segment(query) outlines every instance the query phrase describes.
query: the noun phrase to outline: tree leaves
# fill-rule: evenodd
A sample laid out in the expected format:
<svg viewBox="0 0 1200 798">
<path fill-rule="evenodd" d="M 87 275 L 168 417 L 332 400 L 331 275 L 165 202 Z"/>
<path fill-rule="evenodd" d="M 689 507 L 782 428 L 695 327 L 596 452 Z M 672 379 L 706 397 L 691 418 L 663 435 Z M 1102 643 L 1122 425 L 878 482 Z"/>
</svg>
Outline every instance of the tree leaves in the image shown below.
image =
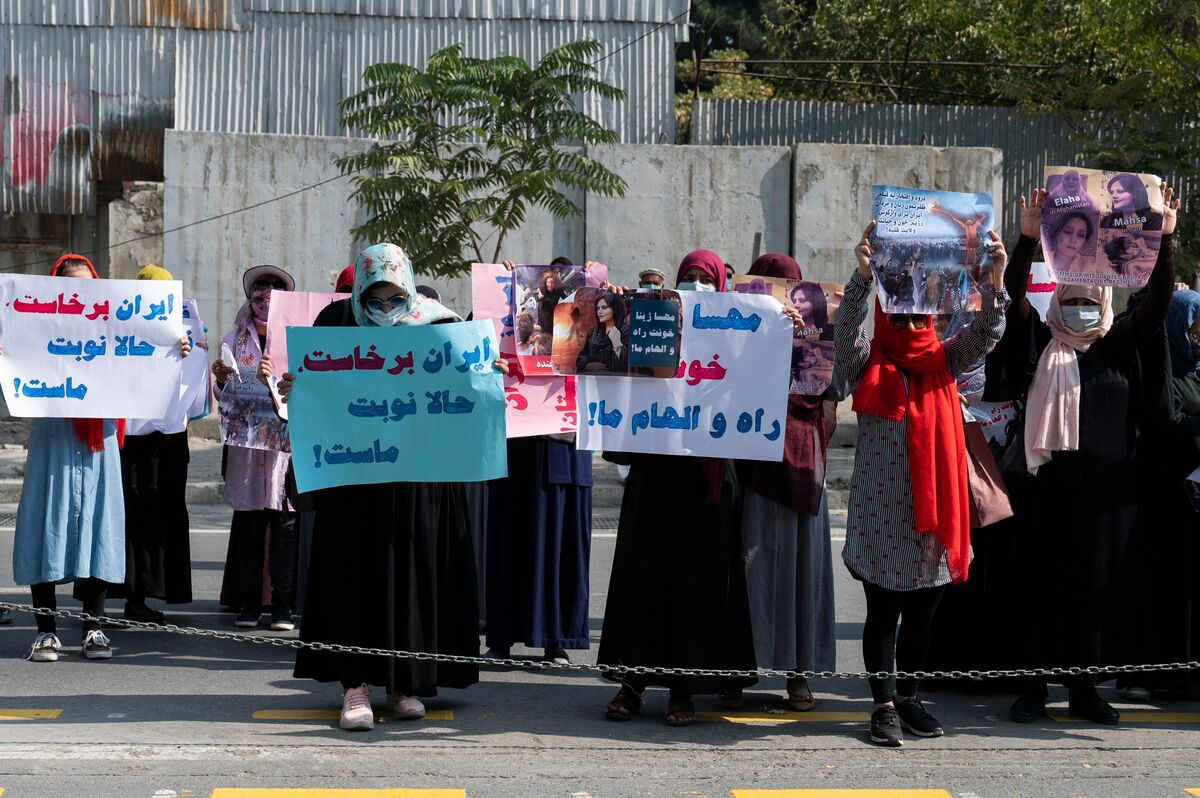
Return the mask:
<svg viewBox="0 0 1200 798">
<path fill-rule="evenodd" d="M 580 216 L 583 212 L 561 189 L 577 189 L 605 196 L 623 196 L 627 186 L 619 176 L 589 158 L 577 148 L 614 143 L 617 135 L 577 109 L 584 94 L 608 101 L 624 101 L 624 92 L 599 80 L 591 61 L 603 51 L 597 41 L 576 41 L 552 48 L 535 67 L 512 55 L 489 59 L 466 58 L 460 45 L 443 48 L 429 58 L 424 71 L 401 64 L 377 63 L 364 70 L 364 89 L 342 101 L 343 125 L 379 141 L 370 151 L 337 160 L 340 171 L 355 174 L 353 197 L 370 213 L 369 220 L 353 231 L 360 240 L 392 241 L 406 248 L 418 272 L 442 276 L 460 274 L 470 268 L 464 252 L 477 261 L 498 262 L 507 233 L 523 224 L 531 207 L 542 207 L 558 217 Z M 484 251 L 485 227 L 496 236 L 494 250 Z"/>
</svg>

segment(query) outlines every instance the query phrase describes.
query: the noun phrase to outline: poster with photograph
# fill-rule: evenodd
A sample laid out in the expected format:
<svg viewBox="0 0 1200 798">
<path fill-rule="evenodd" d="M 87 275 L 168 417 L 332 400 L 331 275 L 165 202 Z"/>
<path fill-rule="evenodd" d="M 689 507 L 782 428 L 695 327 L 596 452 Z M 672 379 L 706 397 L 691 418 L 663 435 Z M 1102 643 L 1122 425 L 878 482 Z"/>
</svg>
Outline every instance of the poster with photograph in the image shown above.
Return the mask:
<svg viewBox="0 0 1200 798">
<path fill-rule="evenodd" d="M 551 361 L 556 319 L 555 311 L 560 303 L 585 286 L 586 276 L 582 266 L 568 265 L 517 265 L 512 270 L 512 313 L 516 342 L 516 352 L 525 376 L 547 376 L 555 373 Z"/>
<path fill-rule="evenodd" d="M 681 292 L 684 329 L 681 363 L 675 379 L 613 379 L 585 374 L 578 376 L 579 446 L 580 450 L 617 451 L 774 461 L 782 460 L 788 403 L 786 390 L 793 326 L 776 301 L 768 297 L 726 292 Z"/>
<path fill-rule="evenodd" d="M 237 363 L 237 373 L 231 376 L 219 393 L 218 403 L 219 427 L 222 443 L 230 446 L 290 452 L 290 444 L 287 422 L 277 414 L 274 401 L 269 390 L 257 377 L 257 363 L 250 365 L 238 363 L 228 351 L 221 353 L 225 363 Z"/>
<path fill-rule="evenodd" d="M 993 278 L 991 259 L 987 251 L 988 232 L 995 225 L 991 195 L 987 193 L 965 193 L 876 185 L 873 189 L 873 217 L 876 221 L 871 240 L 873 254 L 871 260 L 881 304 L 886 313 L 949 314 L 962 309 L 977 310 L 982 308 L 982 290 L 991 286 Z"/>
<path fill-rule="evenodd" d="M 561 375 L 578 374 L 670 378 L 675 376 L 679 365 L 682 329 L 682 305 L 678 292 L 671 290 L 643 290 L 617 295 L 604 288 L 585 287 L 577 291 L 569 300 L 559 303 L 555 317 L 555 335 L 551 359 L 554 373 Z"/>
<path fill-rule="evenodd" d="M 745 275 L 734 275 L 733 291 L 738 293 L 766 295 L 772 296 L 786 306 L 796 309 L 804 319 L 806 326 L 802 334 L 793 338 L 791 371 L 789 394 L 816 396 L 824 393 L 832 381 L 834 354 L 834 332 L 836 315 L 843 289 L 841 285 Z"/>
<path fill-rule="evenodd" d="M 1042 246 L 1053 276 L 1060 283 L 1139 288 L 1146 284 L 1156 261 L 1161 241 L 1163 201 L 1158 176 L 1070 167 L 1046 167 L 1045 174 L 1047 195 L 1041 218 L 1041 236 Z"/>
<path fill-rule="evenodd" d="M 548 376 L 525 376 L 517 360 L 512 312 L 512 276 L 502 264 L 477 264 L 472 265 L 472 306 L 475 319 L 490 319 L 494 325 L 501 355 L 509 362 L 510 369 L 503 379 L 506 408 L 506 436 L 510 438 L 575 432 L 578 418 L 575 399 L 576 387 L 574 377 Z M 593 266 L 588 275 L 597 269 Z"/>
</svg>

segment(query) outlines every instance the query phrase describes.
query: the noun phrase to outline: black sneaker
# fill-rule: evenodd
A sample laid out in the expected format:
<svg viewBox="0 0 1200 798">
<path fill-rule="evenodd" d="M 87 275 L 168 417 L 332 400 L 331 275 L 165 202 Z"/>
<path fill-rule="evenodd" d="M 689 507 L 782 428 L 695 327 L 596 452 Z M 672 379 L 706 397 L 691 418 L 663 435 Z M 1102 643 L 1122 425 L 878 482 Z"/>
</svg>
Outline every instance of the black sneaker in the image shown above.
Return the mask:
<svg viewBox="0 0 1200 798">
<path fill-rule="evenodd" d="M 1097 723 L 1107 725 L 1118 725 L 1120 720 L 1120 712 L 1101 698 L 1094 687 L 1069 690 L 1069 713 L 1073 716 L 1082 717 Z"/>
<path fill-rule="evenodd" d="M 4 625 L 13 623 L 13 617 L 10 610 L 6 609 L 0 609 L 0 625 Z"/>
<path fill-rule="evenodd" d="M 295 627 L 291 612 L 288 607 L 272 607 L 270 628 L 274 631 L 292 631 Z"/>
<path fill-rule="evenodd" d="M 899 747 L 903 745 L 903 733 L 896 709 L 891 706 L 879 706 L 872 712 L 870 738 L 871 742 L 882 746 L 893 747 Z"/>
<path fill-rule="evenodd" d="M 258 626 L 261 614 L 260 608 L 248 608 L 241 611 L 234 621 L 235 626 L 243 628 L 254 628 Z"/>
<path fill-rule="evenodd" d="M 913 696 L 902 702 L 897 702 L 896 711 L 899 717 L 899 721 L 905 730 L 922 737 L 929 738 L 942 736 L 944 731 L 940 723 L 925 709 L 919 696 Z"/>
<path fill-rule="evenodd" d="M 110 659 L 112 655 L 111 640 L 99 629 L 93 629 L 86 632 L 81 645 L 81 652 L 84 657 L 90 660 Z"/>
</svg>

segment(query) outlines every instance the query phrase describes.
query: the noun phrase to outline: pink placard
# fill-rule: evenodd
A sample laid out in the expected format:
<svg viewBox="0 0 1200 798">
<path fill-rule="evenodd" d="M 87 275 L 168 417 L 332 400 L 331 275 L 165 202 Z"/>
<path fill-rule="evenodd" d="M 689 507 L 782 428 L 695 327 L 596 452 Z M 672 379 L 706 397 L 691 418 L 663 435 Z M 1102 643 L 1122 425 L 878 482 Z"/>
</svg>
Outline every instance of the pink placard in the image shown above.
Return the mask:
<svg viewBox="0 0 1200 798">
<path fill-rule="evenodd" d="M 274 377 L 270 388 L 277 410 L 282 418 L 287 419 L 286 405 L 281 402 L 275 384 L 277 378 L 288 370 L 287 338 L 285 331 L 288 326 L 310 327 L 324 308 L 336 301 L 348 298 L 348 294 L 309 292 L 294 292 L 274 291 L 271 296 L 266 335 L 265 355 L 270 358 Z"/>
<path fill-rule="evenodd" d="M 516 351 L 510 304 L 511 276 L 503 266 L 498 264 L 472 264 L 472 302 L 474 319 L 491 319 L 496 328 L 502 354 L 509 363 L 510 373 L 503 378 L 506 403 L 506 435 L 510 438 L 575 432 L 577 428 L 577 414 L 574 378 L 547 376 L 525 377 L 521 372 Z"/>
</svg>

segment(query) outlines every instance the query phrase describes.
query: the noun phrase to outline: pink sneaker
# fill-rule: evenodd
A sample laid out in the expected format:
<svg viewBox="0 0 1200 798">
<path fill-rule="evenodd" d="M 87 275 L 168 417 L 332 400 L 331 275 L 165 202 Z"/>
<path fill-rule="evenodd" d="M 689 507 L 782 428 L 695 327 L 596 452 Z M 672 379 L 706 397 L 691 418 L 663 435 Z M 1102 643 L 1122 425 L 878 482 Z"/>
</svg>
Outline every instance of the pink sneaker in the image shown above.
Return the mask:
<svg viewBox="0 0 1200 798">
<path fill-rule="evenodd" d="M 373 730 L 374 716 L 370 701 L 369 688 L 365 683 L 359 687 L 347 689 L 344 694 L 343 706 L 340 719 L 340 728 L 349 731 L 368 731 Z"/>
<path fill-rule="evenodd" d="M 426 714 L 426 709 L 422 702 L 415 697 L 399 693 L 389 693 L 387 697 L 387 704 L 396 719 L 405 720 L 422 719 Z"/>
</svg>

